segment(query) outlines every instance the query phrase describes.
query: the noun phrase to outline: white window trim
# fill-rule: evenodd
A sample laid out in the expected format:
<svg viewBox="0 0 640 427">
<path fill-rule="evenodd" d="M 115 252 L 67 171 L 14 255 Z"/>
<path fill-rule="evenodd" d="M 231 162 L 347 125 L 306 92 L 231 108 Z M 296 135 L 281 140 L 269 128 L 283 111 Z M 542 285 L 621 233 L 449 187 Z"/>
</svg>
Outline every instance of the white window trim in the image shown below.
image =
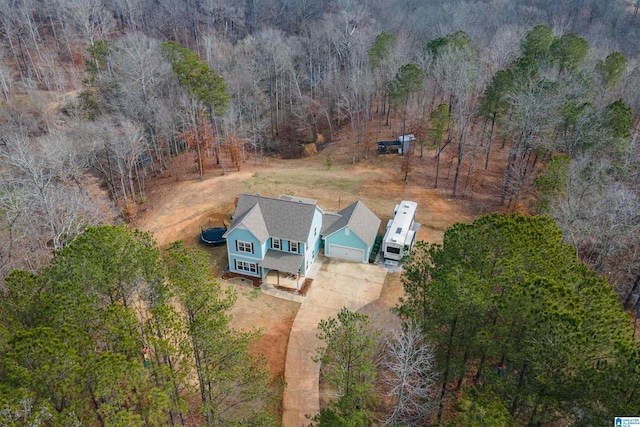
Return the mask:
<svg viewBox="0 0 640 427">
<path fill-rule="evenodd" d="M 241 271 L 249 272 L 253 273 L 257 273 L 257 269 L 258 267 L 256 263 L 249 262 L 241 260 L 236 259 L 235 262 L 236 270 Z"/>
<path fill-rule="evenodd" d="M 272 248 L 275 249 L 282 250 L 282 239 L 272 238 Z"/>
<path fill-rule="evenodd" d="M 345 228 L 345 236 L 349 236 L 349 228 Z"/>
<path fill-rule="evenodd" d="M 237 250 L 238 252 L 254 254 L 253 248 L 253 244 L 252 242 L 248 242 L 237 240 L 236 243 Z"/>
<path fill-rule="evenodd" d="M 298 242 L 294 242 L 290 241 L 289 244 L 289 246 L 290 252 L 297 253 L 299 253 L 299 244 Z M 295 250 L 294 251 L 293 246 L 295 246 Z"/>
</svg>

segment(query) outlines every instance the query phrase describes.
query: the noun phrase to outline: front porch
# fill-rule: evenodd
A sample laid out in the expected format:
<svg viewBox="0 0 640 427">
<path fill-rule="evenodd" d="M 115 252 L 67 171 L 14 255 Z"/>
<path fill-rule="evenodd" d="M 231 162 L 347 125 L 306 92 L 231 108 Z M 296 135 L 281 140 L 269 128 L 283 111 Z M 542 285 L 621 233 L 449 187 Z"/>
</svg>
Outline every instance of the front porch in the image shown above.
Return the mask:
<svg viewBox="0 0 640 427">
<path fill-rule="evenodd" d="M 305 277 L 298 272 L 297 274 L 276 270 L 269 270 L 265 277 L 263 277 L 263 284 L 266 285 L 276 287 L 281 287 L 293 290 L 299 290 L 302 286 L 304 282 Z"/>
<path fill-rule="evenodd" d="M 318 254 L 314 262 L 311 266 L 306 275 L 301 274 L 298 269 L 298 274 L 285 272 L 276 270 L 270 270 L 264 278 L 263 276 L 263 285 L 262 289 L 275 288 L 279 288 L 284 291 L 288 291 L 292 294 L 299 295 L 306 295 L 306 292 L 311 285 L 321 269 L 323 265 L 327 264 L 328 260 L 322 254 Z"/>
<path fill-rule="evenodd" d="M 300 286 L 305 279 L 301 274 L 301 268 L 305 258 L 301 255 L 273 250 L 268 250 L 263 260 L 258 265 L 261 267 L 263 275 L 263 284 L 268 285 L 296 290 L 300 289 Z"/>
</svg>

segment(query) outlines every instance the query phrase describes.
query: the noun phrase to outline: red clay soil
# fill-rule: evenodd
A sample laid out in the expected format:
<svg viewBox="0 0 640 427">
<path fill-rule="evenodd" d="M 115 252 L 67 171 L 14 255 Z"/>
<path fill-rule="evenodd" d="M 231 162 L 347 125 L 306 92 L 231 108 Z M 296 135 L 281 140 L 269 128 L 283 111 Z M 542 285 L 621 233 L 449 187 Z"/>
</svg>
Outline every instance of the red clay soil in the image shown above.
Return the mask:
<svg viewBox="0 0 640 427">
<path fill-rule="evenodd" d="M 303 283 L 300 289 L 298 290 L 287 287 L 281 286 L 275 286 L 275 288 L 281 291 L 297 295 L 306 296 L 308 291 L 311 286 L 313 279 L 310 278 L 306 278 Z"/>
<path fill-rule="evenodd" d="M 221 278 L 225 280 L 229 280 L 235 278 L 241 278 L 247 281 L 251 281 L 254 288 L 260 288 L 263 281 L 259 278 L 254 277 L 240 274 L 232 272 L 224 272 L 226 273 L 222 274 Z"/>
</svg>

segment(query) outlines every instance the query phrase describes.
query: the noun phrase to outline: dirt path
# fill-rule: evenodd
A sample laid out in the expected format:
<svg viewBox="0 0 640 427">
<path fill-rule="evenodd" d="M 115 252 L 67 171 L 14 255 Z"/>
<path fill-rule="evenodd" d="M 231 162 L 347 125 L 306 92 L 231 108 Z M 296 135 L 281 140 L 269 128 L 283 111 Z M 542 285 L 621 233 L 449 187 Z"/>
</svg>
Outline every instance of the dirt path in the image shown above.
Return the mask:
<svg viewBox="0 0 640 427">
<path fill-rule="evenodd" d="M 316 336 L 318 331 L 317 326 L 321 320 L 336 316 L 343 306 L 355 311 L 379 298 L 387 272 L 384 268 L 375 265 L 354 263 L 319 256 L 309 276 L 314 277 L 314 281 L 295 318 L 291 331 L 287 351 L 285 369 L 285 378 L 286 386 L 283 398 L 283 427 L 300 427 L 309 423 L 304 414 L 316 415 L 320 410 L 319 379 L 320 365 L 312 360 L 316 350 L 322 343 Z"/>
</svg>

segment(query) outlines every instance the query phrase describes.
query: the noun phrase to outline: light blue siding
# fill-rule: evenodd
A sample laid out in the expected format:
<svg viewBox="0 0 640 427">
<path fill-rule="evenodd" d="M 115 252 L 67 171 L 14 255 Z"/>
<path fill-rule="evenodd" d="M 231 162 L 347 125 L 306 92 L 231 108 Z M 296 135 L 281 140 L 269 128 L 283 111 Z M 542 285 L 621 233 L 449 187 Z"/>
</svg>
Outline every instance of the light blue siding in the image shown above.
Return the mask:
<svg viewBox="0 0 640 427">
<path fill-rule="evenodd" d="M 304 244 L 303 242 L 294 242 L 298 244 L 298 248 L 294 251 L 291 250 L 291 241 L 283 239 L 280 239 L 281 244 L 279 250 L 278 248 L 274 248 L 273 241 L 276 238 L 270 237 L 266 243 L 266 250 L 277 250 L 285 252 L 299 254 L 303 254 L 303 250 Z"/>
<path fill-rule="evenodd" d="M 321 243 L 321 238 L 320 234 L 322 226 L 322 213 L 320 209 L 316 207 L 310 229 L 308 238 L 306 243 L 304 246 L 304 252 L 305 260 L 304 260 L 301 273 L 306 276 L 308 270 L 307 265 L 310 269 L 320 251 Z"/>
<path fill-rule="evenodd" d="M 237 255 L 243 257 L 261 260 L 264 252 L 261 244 L 257 238 L 248 230 L 238 228 L 231 231 L 227 237 L 227 246 L 229 254 Z M 251 254 L 237 250 L 237 241 L 253 243 L 253 254 Z"/>
<path fill-rule="evenodd" d="M 348 228 L 344 227 L 330 235 L 325 237 L 325 255 L 330 257 L 329 246 L 330 244 L 365 250 L 364 251 L 364 257 L 363 262 L 368 260 L 371 248 L 369 245 L 364 242 L 351 230 L 347 233 Z"/>
<path fill-rule="evenodd" d="M 245 275 L 256 277 L 263 277 L 269 271 L 258 266 L 259 261 L 253 260 L 247 260 L 237 256 L 229 255 L 229 271 Z M 237 269 L 236 266 L 237 261 L 241 261 L 245 263 L 255 264 L 255 271 L 252 271 L 244 269 Z"/>
<path fill-rule="evenodd" d="M 316 206 L 308 235 L 305 241 L 299 242 L 297 251 L 291 251 L 291 244 L 289 240 L 281 239 L 280 248 L 273 248 L 273 236 L 269 237 L 264 243 L 260 243 L 253 233 L 243 228 L 237 228 L 229 232 L 227 236 L 227 245 L 229 268 L 231 272 L 257 277 L 265 277 L 269 270 L 257 266 L 264 257 L 268 250 L 276 250 L 303 255 L 304 259 L 301 266 L 301 273 L 304 277 L 308 272 L 320 251 L 324 240 L 325 254 L 331 256 L 328 252 L 331 244 L 349 248 L 358 249 L 364 251 L 362 262 L 367 262 L 371 249 L 372 242 L 364 242 L 350 230 L 346 233 L 346 227 L 328 236 L 321 236 L 323 211 Z M 238 242 L 244 242 L 253 244 L 253 254 L 238 250 Z M 342 252 L 347 252 L 346 248 L 341 248 Z"/>
<path fill-rule="evenodd" d="M 245 262 L 258 264 L 262 260 L 263 255 L 266 251 L 265 245 L 261 244 L 257 238 L 252 233 L 247 230 L 238 228 L 231 231 L 227 237 L 227 246 L 229 266 L 230 271 L 257 277 L 261 277 L 260 267 L 257 267 L 255 273 L 248 271 L 236 269 L 236 259 Z M 247 253 L 238 250 L 237 242 L 253 243 L 253 253 Z"/>
<path fill-rule="evenodd" d="M 306 253 L 307 244 L 303 242 L 299 242 L 299 249 L 297 253 L 305 256 L 304 260 L 303 260 L 300 272 L 301 275 L 305 275 L 307 270 L 306 269 L 307 260 Z M 310 268 L 311 264 L 309 264 Z"/>
</svg>

